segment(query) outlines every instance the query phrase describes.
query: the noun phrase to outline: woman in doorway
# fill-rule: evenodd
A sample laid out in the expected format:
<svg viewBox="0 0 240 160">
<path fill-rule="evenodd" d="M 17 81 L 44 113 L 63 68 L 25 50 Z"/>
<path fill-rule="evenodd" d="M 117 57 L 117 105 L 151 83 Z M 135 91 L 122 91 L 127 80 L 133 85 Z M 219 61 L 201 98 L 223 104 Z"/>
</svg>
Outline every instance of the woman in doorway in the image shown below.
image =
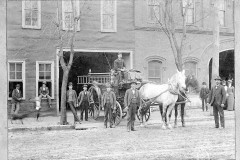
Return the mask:
<svg viewBox="0 0 240 160">
<path fill-rule="evenodd" d="M 227 110 L 230 111 L 234 110 L 234 87 L 232 85 L 232 80 L 228 80 L 227 95 L 228 95 L 227 102 Z"/>
</svg>

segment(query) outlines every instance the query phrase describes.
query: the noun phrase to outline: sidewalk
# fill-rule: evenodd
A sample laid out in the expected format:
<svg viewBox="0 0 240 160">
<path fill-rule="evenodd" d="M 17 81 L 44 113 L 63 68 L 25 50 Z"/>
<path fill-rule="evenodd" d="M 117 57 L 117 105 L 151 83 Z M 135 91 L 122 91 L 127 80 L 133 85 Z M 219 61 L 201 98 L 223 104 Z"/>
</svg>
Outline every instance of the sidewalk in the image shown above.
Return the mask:
<svg viewBox="0 0 240 160">
<path fill-rule="evenodd" d="M 70 129 L 83 130 L 95 128 L 103 128 L 103 114 L 101 111 L 100 116 L 97 120 L 96 120 L 89 118 L 89 121 L 83 121 L 82 124 L 77 124 L 76 127 L 73 123 L 73 116 L 71 112 L 67 112 L 67 120 L 69 123 L 69 125 L 59 125 L 60 119 L 60 117 L 40 117 L 39 122 L 38 120 L 37 122 L 35 118 L 27 118 L 23 119 L 23 125 L 19 120 L 13 121 L 12 125 L 10 120 L 8 120 L 8 130 L 9 132 L 20 131 L 33 130 L 31 131 L 42 130 L 63 130 Z M 214 117 L 210 116 L 210 112 L 204 112 L 198 107 L 199 108 L 193 107 L 195 108 L 188 107 L 186 111 L 185 121 L 188 122 L 195 122 L 210 121 L 214 121 Z M 147 123 L 148 125 L 152 125 L 162 123 L 161 116 L 159 110 L 153 110 L 151 113 L 150 119 Z M 225 120 L 234 120 L 234 111 L 224 111 L 225 116 Z M 117 127 L 126 126 L 126 116 Z M 172 114 L 171 123 L 173 123 L 175 118 L 175 116 L 174 111 Z M 181 122 L 180 113 L 178 113 L 178 123 L 180 124 Z M 140 124 L 138 119 L 136 117 L 136 125 Z"/>
</svg>

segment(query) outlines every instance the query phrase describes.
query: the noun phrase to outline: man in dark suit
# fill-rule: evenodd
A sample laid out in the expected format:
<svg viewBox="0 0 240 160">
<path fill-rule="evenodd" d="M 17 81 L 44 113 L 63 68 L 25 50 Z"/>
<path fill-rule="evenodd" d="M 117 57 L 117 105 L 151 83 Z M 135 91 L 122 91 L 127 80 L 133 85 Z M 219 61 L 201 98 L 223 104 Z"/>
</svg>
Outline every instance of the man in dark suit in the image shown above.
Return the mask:
<svg viewBox="0 0 240 160">
<path fill-rule="evenodd" d="M 208 100 L 208 106 L 209 104 L 213 106 L 213 111 L 215 123 L 215 128 L 219 128 L 219 118 L 218 114 L 219 112 L 221 125 L 220 129 L 225 128 L 224 116 L 224 112 L 223 109 L 226 98 L 226 93 L 224 87 L 221 85 L 220 84 L 221 79 L 218 75 L 215 79 L 216 85 L 212 87 L 212 88 L 209 95 Z"/>
<path fill-rule="evenodd" d="M 85 83 L 83 86 L 83 91 L 81 91 L 78 97 L 79 107 L 80 105 L 81 117 L 80 117 L 82 121 L 83 119 L 83 115 L 85 111 L 85 121 L 88 121 L 88 111 L 90 104 L 92 100 L 91 99 L 91 95 L 89 91 L 87 91 L 87 86 Z"/>
<path fill-rule="evenodd" d="M 134 126 L 135 116 L 137 109 L 138 106 L 140 106 L 140 94 L 138 90 L 136 88 L 137 83 L 136 81 L 132 81 L 131 84 L 131 88 L 126 91 L 124 99 L 124 104 L 127 110 L 127 131 L 130 132 L 130 130 L 133 131 L 135 131 Z"/>
<path fill-rule="evenodd" d="M 12 102 L 11 114 L 18 114 L 18 112 L 20 108 L 20 103 L 22 99 L 22 95 L 20 89 L 20 84 L 17 84 L 16 87 L 17 88 L 13 90 L 12 94 L 12 98 L 11 102 Z"/>
</svg>

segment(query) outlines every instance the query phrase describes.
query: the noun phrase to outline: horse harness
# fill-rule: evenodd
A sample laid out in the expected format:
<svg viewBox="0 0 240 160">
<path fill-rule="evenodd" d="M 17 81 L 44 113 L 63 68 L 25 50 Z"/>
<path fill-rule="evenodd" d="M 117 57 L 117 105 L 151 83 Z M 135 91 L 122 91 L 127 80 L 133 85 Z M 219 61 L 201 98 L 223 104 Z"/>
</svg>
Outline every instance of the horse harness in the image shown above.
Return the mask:
<svg viewBox="0 0 240 160">
<path fill-rule="evenodd" d="M 179 95 L 185 100 L 181 102 L 176 102 L 176 104 L 184 103 L 189 102 L 191 101 L 189 99 L 186 95 L 186 93 L 184 97 L 179 90 L 178 88 L 177 91 L 173 89 L 173 85 L 171 83 L 167 84 L 169 85 L 168 89 L 166 89 L 166 90 L 162 92 L 158 95 L 152 98 L 147 101 L 145 101 L 145 100 L 141 98 L 142 102 L 143 100 L 144 106 L 148 103 L 149 104 L 151 104 L 153 102 L 160 96 L 164 93 L 168 91 L 172 94 L 175 95 Z"/>
</svg>

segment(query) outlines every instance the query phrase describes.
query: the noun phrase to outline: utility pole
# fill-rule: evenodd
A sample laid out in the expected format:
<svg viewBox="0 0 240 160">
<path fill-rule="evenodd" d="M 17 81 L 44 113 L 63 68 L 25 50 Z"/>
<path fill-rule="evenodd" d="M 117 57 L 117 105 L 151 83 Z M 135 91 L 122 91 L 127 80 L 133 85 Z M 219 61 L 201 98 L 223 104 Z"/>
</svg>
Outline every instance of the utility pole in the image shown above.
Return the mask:
<svg viewBox="0 0 240 160">
<path fill-rule="evenodd" d="M 213 30 L 213 48 L 212 69 L 212 77 L 208 77 L 211 78 L 211 86 L 214 86 L 215 82 L 214 83 L 214 78 L 219 75 L 219 27 L 220 23 L 219 18 L 219 0 L 213 0 L 212 4 L 212 12 Z M 213 108 L 214 107 L 210 106 L 210 115 L 213 116 Z"/>
<path fill-rule="evenodd" d="M 0 71 L 1 69 L 0 88 L 1 93 L 0 100 L 0 145 L 0 155 L 2 160 L 7 160 L 7 138 L 8 140 L 7 131 L 8 127 L 7 126 L 8 119 L 7 118 L 7 85 L 7 75 L 6 48 L 6 5 L 7 1 L 6 0 L 2 0 L 1 2 L 0 0 L 0 29 L 0 54 Z"/>
<path fill-rule="evenodd" d="M 214 78 L 219 75 L 219 24 L 220 26 L 219 17 L 219 0 L 215 0 L 213 6 L 212 10 L 213 24 L 213 52 L 212 75 L 211 84 L 214 84 Z"/>
<path fill-rule="evenodd" d="M 235 0 L 234 5 L 234 20 L 235 38 L 235 50 L 234 52 L 235 56 L 234 60 L 235 60 L 234 64 L 235 66 L 234 71 L 235 69 L 235 135 L 236 139 L 235 148 L 235 152 L 236 160 L 240 159 L 240 108 L 238 107 L 240 102 L 240 81 L 239 83 L 240 77 L 240 69 L 239 71 L 240 63 L 239 65 L 240 59 L 240 0 Z"/>
</svg>

